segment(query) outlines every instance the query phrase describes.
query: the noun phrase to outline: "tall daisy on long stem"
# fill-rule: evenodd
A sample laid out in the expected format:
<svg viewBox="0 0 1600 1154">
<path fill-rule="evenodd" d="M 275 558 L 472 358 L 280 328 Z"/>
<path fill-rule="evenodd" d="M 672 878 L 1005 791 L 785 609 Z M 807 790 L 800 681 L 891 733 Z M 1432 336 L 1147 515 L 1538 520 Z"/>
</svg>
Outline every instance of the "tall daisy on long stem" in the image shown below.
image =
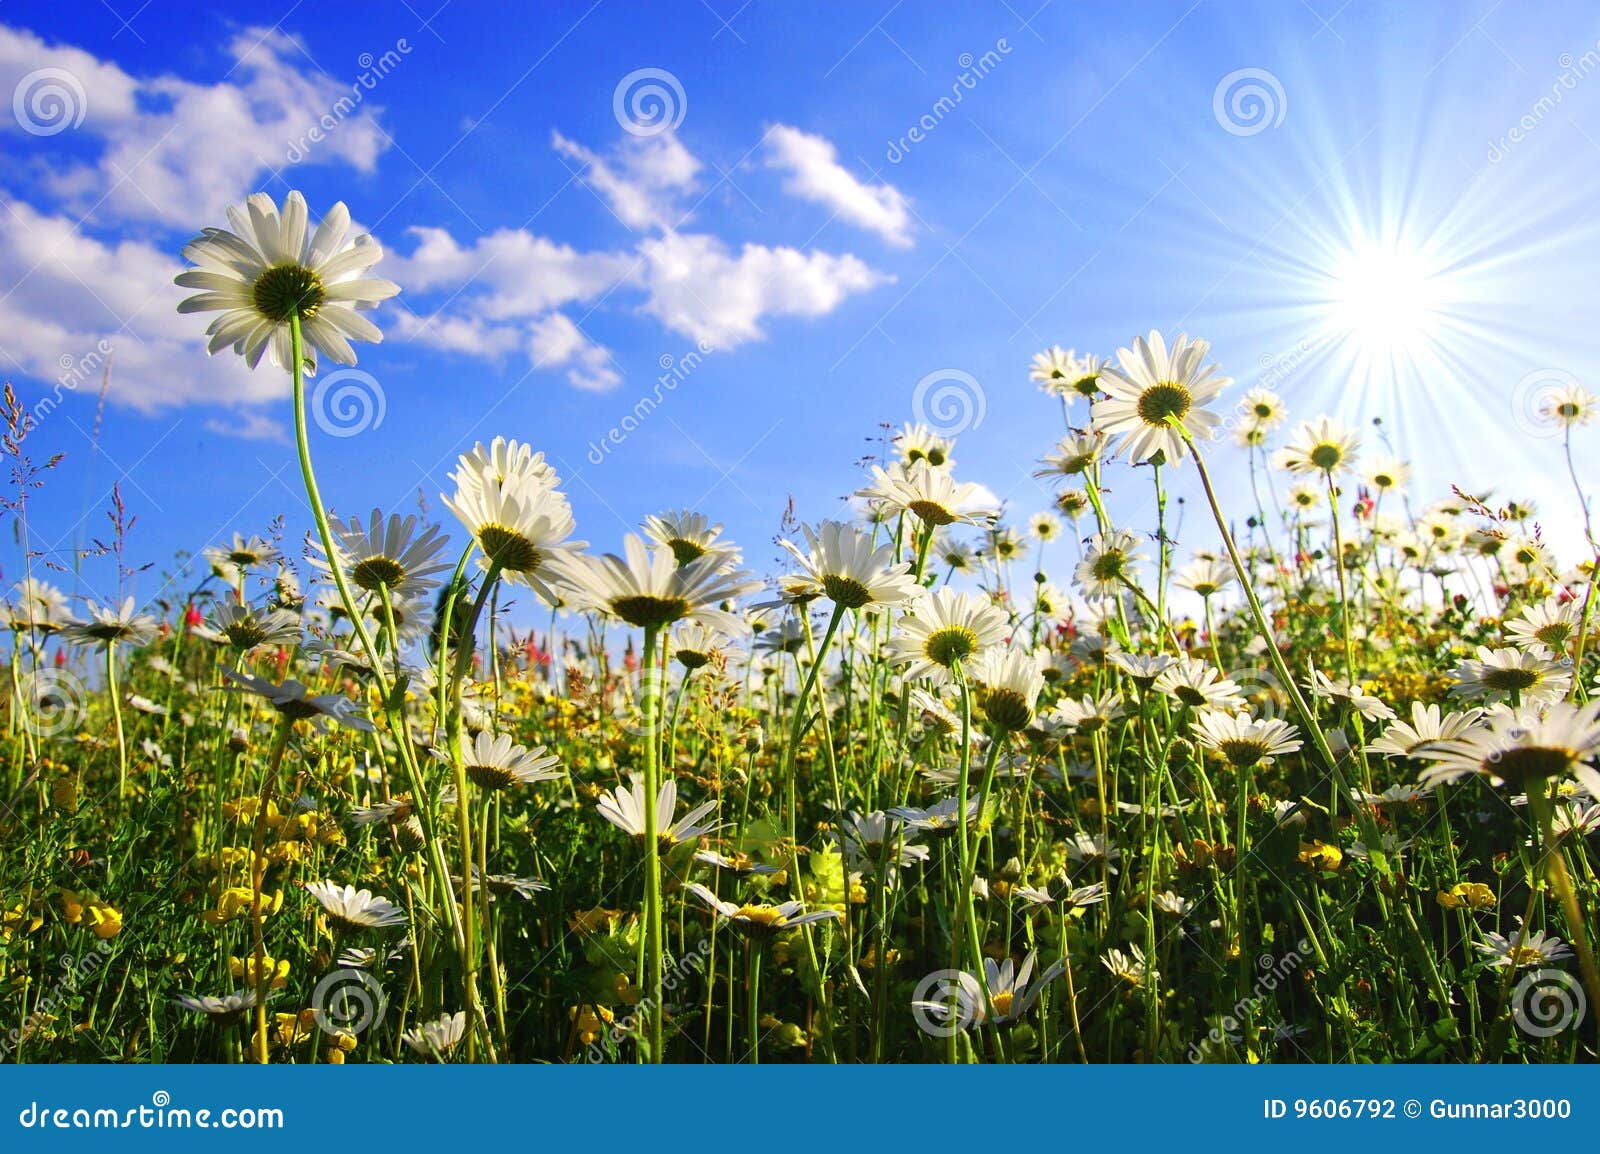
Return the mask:
<svg viewBox="0 0 1600 1154">
<path fill-rule="evenodd" d="M 660 632 L 680 620 L 697 621 L 735 634 L 745 632 L 742 620 L 719 606 L 760 587 L 742 572 L 728 572 L 721 554 L 708 553 L 682 566 L 669 546 L 648 547 L 640 537 L 629 533 L 624 542 L 624 555 L 562 554 L 558 559 L 557 574 L 570 603 L 617 618 L 643 631 L 640 701 L 644 739 L 644 798 L 653 800 L 660 794 L 661 687 L 664 677 L 657 658 Z M 649 1060 L 656 1063 L 663 1061 L 664 930 L 659 828 L 655 804 L 643 805 L 646 878 L 645 925 L 647 974 Z"/>
</svg>

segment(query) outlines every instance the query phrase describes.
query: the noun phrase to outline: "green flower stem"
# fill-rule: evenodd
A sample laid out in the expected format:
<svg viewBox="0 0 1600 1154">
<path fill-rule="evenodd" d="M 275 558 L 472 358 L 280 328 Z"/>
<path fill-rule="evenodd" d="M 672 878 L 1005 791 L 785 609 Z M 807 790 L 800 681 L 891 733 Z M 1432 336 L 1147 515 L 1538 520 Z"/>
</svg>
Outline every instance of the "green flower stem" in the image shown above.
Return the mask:
<svg viewBox="0 0 1600 1154">
<path fill-rule="evenodd" d="M 308 501 L 341 603 L 362 646 L 383 700 L 394 737 L 414 781 L 420 786 L 423 779 L 415 760 L 403 717 L 396 717 L 389 680 L 382 666 L 382 661 L 348 583 L 316 480 L 311 457 L 306 417 L 303 338 L 298 314 L 290 314 L 292 402 L 294 414 L 297 454 Z M 461 933 L 458 938 L 462 945 L 464 974 L 471 975 L 470 936 Z M 474 989 L 468 989 L 467 1000 L 475 1022 L 483 1016 Z M 445 891 L 449 892 L 449 877 L 447 872 L 441 880 Z M 452 926 L 458 925 L 458 917 L 452 909 L 450 919 Z M 468 1048 L 471 1053 L 472 1035 L 469 1031 Z"/>
<path fill-rule="evenodd" d="M 746 965 L 747 969 L 747 1027 L 748 1049 L 747 1059 L 750 1065 L 758 1065 L 760 1044 L 759 988 L 762 965 L 763 943 L 753 939 L 747 943 Z"/>
<path fill-rule="evenodd" d="M 1205 495 L 1229 557 L 1244 592 L 1252 617 L 1265 644 L 1265 653 L 1313 741 L 1314 746 L 1339 784 L 1342 796 L 1347 799 L 1351 796 L 1348 784 L 1344 779 L 1337 758 L 1333 753 L 1314 713 L 1308 705 L 1276 644 L 1275 633 L 1263 609 L 1248 571 L 1242 561 L 1221 509 L 1202 454 L 1186 428 L 1174 423 L 1193 453 Z M 1374 841 L 1369 844 L 1381 845 L 1381 841 Z"/>
<path fill-rule="evenodd" d="M 1574 887 L 1566 865 L 1565 854 L 1553 828 L 1553 808 L 1549 798 L 1539 787 L 1527 790 L 1529 802 L 1538 822 L 1545 866 L 1548 878 L 1555 891 L 1564 913 L 1573 945 L 1578 955 L 1581 970 L 1591 1006 L 1600 1006 L 1600 977 Z"/>
<path fill-rule="evenodd" d="M 453 707 L 448 716 L 449 745 L 456 795 L 457 833 L 460 845 L 461 891 L 460 901 L 463 951 L 462 963 L 463 969 L 462 982 L 471 1021 L 466 1038 L 469 1059 L 474 1056 L 477 1030 L 483 1028 L 485 1045 L 491 1061 L 495 1058 L 493 1045 L 488 1036 L 487 1019 L 477 987 L 479 956 L 477 931 L 479 915 L 475 909 L 472 884 L 474 840 L 472 834 L 470 802 L 462 743 L 460 698 L 462 682 L 470 667 L 472 648 L 464 644 L 457 656 L 450 687 L 450 699 Z M 490 592 L 499 577 L 500 563 L 492 560 L 466 621 L 465 637 L 473 636 Z M 486 882 L 480 889 L 486 915 L 488 895 Z"/>
<path fill-rule="evenodd" d="M 1355 683 L 1355 665 L 1350 630 L 1351 609 L 1348 593 L 1344 557 L 1344 550 L 1338 499 L 1338 490 L 1331 473 L 1324 473 L 1330 505 L 1334 551 L 1333 559 L 1340 599 L 1340 630 L 1345 660 L 1345 675 L 1348 682 Z"/>
<path fill-rule="evenodd" d="M 797 900 L 805 900 L 800 871 L 798 831 L 799 827 L 796 764 L 799 743 L 806 729 L 807 707 L 828 651 L 846 612 L 844 606 L 835 603 L 830 619 L 802 684 L 780 769 L 780 780 L 784 783 L 791 846 L 788 867 L 790 888 Z M 812 971 L 816 975 L 818 1000 L 823 1006 L 825 1022 L 829 1014 L 826 984 L 816 952 L 812 925 L 808 924 L 801 929 Z M 845 881 L 845 902 L 848 910 L 849 884 L 847 875 Z M 831 1053 L 831 1035 L 826 1044 Z"/>
<path fill-rule="evenodd" d="M 644 829 L 646 879 L 645 926 L 647 963 L 646 970 L 647 1024 L 650 1063 L 663 1063 L 663 1004 L 664 980 L 661 860 L 660 855 L 660 832 L 657 827 L 656 800 L 660 787 L 658 716 L 658 694 L 648 687 L 648 679 L 656 677 L 657 626 L 644 626 L 640 676 L 646 683 L 641 696 L 644 736 Z"/>
<path fill-rule="evenodd" d="M 119 774 L 118 779 L 118 799 L 126 797 L 127 756 L 126 744 L 117 675 L 115 643 L 108 640 L 105 645 L 105 660 L 108 692 L 117 741 Z"/>
</svg>

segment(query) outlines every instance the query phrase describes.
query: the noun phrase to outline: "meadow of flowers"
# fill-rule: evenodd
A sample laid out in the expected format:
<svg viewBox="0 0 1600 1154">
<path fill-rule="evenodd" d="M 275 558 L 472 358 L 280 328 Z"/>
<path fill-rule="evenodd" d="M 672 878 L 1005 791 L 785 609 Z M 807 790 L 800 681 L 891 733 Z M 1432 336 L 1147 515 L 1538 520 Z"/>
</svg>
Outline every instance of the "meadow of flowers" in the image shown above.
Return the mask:
<svg viewBox="0 0 1600 1154">
<path fill-rule="evenodd" d="M 1352 429 L 1225 378 L 1204 341 L 1152 331 L 1105 360 L 1052 349 L 1035 358 L 1031 377 L 1062 404 L 1063 436 L 1037 450 L 1055 505 L 1020 522 L 990 507 L 947 436 L 921 423 L 885 435 L 846 520 L 781 526 L 786 572 L 756 574 L 709 513 L 663 509 L 620 542 L 582 542 L 557 470 L 513 429 L 461 455 L 443 499 L 448 525 L 396 510 L 332 520 L 314 471 L 304 392 L 318 361 L 355 364 L 352 342 L 381 339 L 368 313 L 400 288 L 375 274 L 382 252 L 338 204 L 313 228 L 303 198 L 258 196 L 189 244 L 184 313 L 209 313 L 210 352 L 291 377 L 298 463 L 315 526 L 251 525 L 206 552 L 200 581 L 145 605 L 66 596 L 61 575 L 30 553 L 29 497 L 53 472 L 29 452 L 30 414 L 7 388 L 8 514 L 27 561 L 5 608 L 11 638 L 0 859 L 0 1054 L 21 1062 L 1575 1062 L 1597 1053 L 1600 787 L 1593 564 L 1560 565 L 1531 506 L 1462 485 L 1426 504 L 1376 426 Z M 1565 447 L 1572 513 L 1595 544 L 1570 440 L 1600 403 L 1576 385 L 1540 397 L 1539 418 Z M 1198 481 L 1206 505 L 1190 504 L 1182 549 L 1167 492 L 1176 473 Z M 1119 525 L 1103 497 L 1149 492 L 1150 519 Z"/>
</svg>

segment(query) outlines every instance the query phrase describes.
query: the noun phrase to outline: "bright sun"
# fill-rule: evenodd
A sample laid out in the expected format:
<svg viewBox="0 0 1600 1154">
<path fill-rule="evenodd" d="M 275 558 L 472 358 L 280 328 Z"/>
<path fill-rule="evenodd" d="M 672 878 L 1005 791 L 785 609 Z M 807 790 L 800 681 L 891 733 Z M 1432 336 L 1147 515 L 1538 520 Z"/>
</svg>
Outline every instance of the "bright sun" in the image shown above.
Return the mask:
<svg viewBox="0 0 1600 1154">
<path fill-rule="evenodd" d="M 1332 273 L 1332 326 L 1370 355 L 1394 355 L 1414 351 L 1433 337 L 1437 322 L 1438 287 L 1431 269 L 1413 252 L 1400 248 L 1363 247 L 1352 251 Z"/>
</svg>

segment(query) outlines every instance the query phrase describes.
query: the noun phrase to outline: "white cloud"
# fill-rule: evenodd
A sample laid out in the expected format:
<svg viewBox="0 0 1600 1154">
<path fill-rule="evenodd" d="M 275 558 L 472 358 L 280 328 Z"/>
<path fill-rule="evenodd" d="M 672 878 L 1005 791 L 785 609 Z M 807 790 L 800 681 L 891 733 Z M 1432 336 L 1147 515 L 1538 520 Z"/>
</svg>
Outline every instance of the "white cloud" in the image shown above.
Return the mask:
<svg viewBox="0 0 1600 1154">
<path fill-rule="evenodd" d="M 228 418 L 214 418 L 204 421 L 204 428 L 208 431 L 234 438 L 283 444 L 289 441 L 285 418 L 263 413 L 244 413 Z"/>
<path fill-rule="evenodd" d="M 768 316 L 820 316 L 833 310 L 850 294 L 865 291 L 890 280 L 852 255 L 802 251 L 792 248 L 746 244 L 735 256 L 721 240 L 707 235 L 671 233 L 645 241 L 639 248 L 648 265 L 642 280 L 649 296 L 642 308 L 673 330 L 722 348 L 764 337 L 761 321 Z"/>
<path fill-rule="evenodd" d="M 494 320 L 535 316 L 567 304 L 591 302 L 628 276 L 636 261 L 624 253 L 584 252 L 522 230 L 503 229 L 479 238 L 470 248 L 462 248 L 445 229 L 416 228 L 409 231 L 420 242 L 409 255 L 386 254 L 383 273 L 410 291 L 446 288 L 470 291 L 475 307 Z"/>
<path fill-rule="evenodd" d="M 170 74 L 136 75 L 80 49 L 46 42 L 29 31 L 0 27 L 0 94 L 47 68 L 84 116 L 64 140 L 30 139 L 16 117 L 0 117 L 0 134 L 9 133 L 7 181 L 28 199 L 0 193 L 0 372 L 52 381 L 99 350 L 114 349 L 108 398 L 145 412 L 194 403 L 233 411 L 206 424 L 213 432 L 255 438 L 279 435 L 275 423 L 247 410 L 288 393 L 285 376 L 266 367 L 252 374 L 232 353 L 204 356 L 204 318 L 177 315 L 180 242 L 204 224 L 222 223 L 223 212 L 289 159 L 372 173 L 388 143 L 368 94 L 327 78 L 283 32 L 246 29 L 226 46 L 234 66 L 216 82 L 199 83 Z M 706 232 L 682 232 L 703 165 L 674 134 L 624 138 L 600 152 L 557 133 L 551 145 L 632 234 L 615 246 L 586 250 L 522 229 L 505 228 L 461 243 L 443 228 L 415 227 L 409 253 L 389 252 L 379 273 L 401 284 L 406 295 L 383 314 L 390 338 L 495 363 L 525 356 L 531 369 L 560 371 L 578 389 L 609 390 L 623 379 L 615 356 L 586 332 L 588 314 L 602 308 L 652 316 L 669 330 L 725 348 L 763 338 L 770 317 L 818 317 L 889 279 L 855 256 L 749 243 L 737 248 Z M 778 126 L 773 163 L 790 171 L 789 191 L 834 205 L 853 220 L 902 243 L 906 229 L 903 197 L 886 186 L 864 188 L 838 166 L 829 142 Z M 71 387 L 97 390 L 97 374 Z"/>
<path fill-rule="evenodd" d="M 912 244 L 912 220 L 906 196 L 887 182 L 868 187 L 839 163 L 835 146 L 826 139 L 782 124 L 769 127 L 765 142 L 767 166 L 789 173 L 783 184 L 785 192 L 824 205 L 849 222 L 876 233 L 895 246 L 908 247 Z"/>
<path fill-rule="evenodd" d="M 45 67 L 65 70 L 83 91 L 83 123 L 70 131 L 74 140 L 91 139 L 103 145 L 95 160 L 63 166 L 53 163 L 43 172 L 44 185 L 64 207 L 95 216 L 157 221 L 185 228 L 217 218 L 227 205 L 238 202 L 264 172 L 287 168 L 296 148 L 310 164 L 342 164 L 370 173 L 388 142 L 373 117 L 377 107 L 356 103 L 356 91 L 321 74 L 286 33 L 256 29 L 241 31 L 227 47 L 234 64 L 227 77 L 214 84 L 196 83 L 171 75 L 138 78 L 75 47 L 50 45 L 30 32 L 0 26 L 0 92 L 13 92 L 23 77 Z M 316 144 L 306 138 L 327 117 L 335 123 Z M 24 130 L 13 116 L 5 116 L 0 126 L 20 135 Z"/>
<path fill-rule="evenodd" d="M 534 323 L 530 331 L 529 352 L 535 368 L 561 366 L 568 366 L 567 378 L 574 386 L 593 391 L 606 391 L 621 383 L 622 377 L 615 367 L 610 351 L 592 342 L 565 314 L 553 313 Z"/>
<path fill-rule="evenodd" d="M 112 350 L 109 398 L 144 412 L 190 403 L 230 406 L 257 403 L 288 394 L 288 383 L 283 374 L 264 368 L 252 374 L 231 352 L 207 358 L 200 318 L 177 315 L 176 305 L 188 293 L 171 282 L 184 265 L 173 256 L 141 241 L 103 242 L 80 232 L 73 217 L 46 214 L 25 203 L 14 200 L 0 209 L 0 265 L 17 278 L 0 300 L 0 373 L 16 370 L 51 383 L 73 375 L 77 364 L 93 360 L 102 346 Z M 70 391 L 93 392 L 101 387 L 98 368 L 84 381 L 73 380 Z"/>
<path fill-rule="evenodd" d="M 630 229 L 671 228 L 685 223 L 678 209 L 679 195 L 691 189 L 701 164 L 672 133 L 649 137 L 625 136 L 609 157 L 603 157 L 555 131 L 552 138 L 555 151 L 579 163 L 578 176 L 602 196 L 618 219 Z"/>
<path fill-rule="evenodd" d="M 624 224 L 650 234 L 635 241 L 632 251 L 582 251 L 521 230 L 500 230 L 464 248 L 442 229 L 414 229 L 417 249 L 393 263 L 389 273 L 412 289 L 454 289 L 456 298 L 444 306 L 446 313 L 424 323 L 409 320 L 402 329 L 412 338 L 435 346 L 499 357 L 514 340 L 516 330 L 467 318 L 468 314 L 496 321 L 528 319 L 527 346 L 536 366 L 567 366 L 569 380 L 583 388 L 610 388 L 621 380 L 609 352 L 589 342 L 562 308 L 643 294 L 638 309 L 673 331 L 724 348 L 765 337 L 764 321 L 772 317 L 826 315 L 850 296 L 893 280 L 854 256 L 750 243 L 736 250 L 712 234 L 679 231 L 668 222 L 677 217 L 679 195 L 693 189 L 700 162 L 671 134 L 650 138 L 627 138 L 605 157 L 556 133 L 552 142 L 558 152 L 583 164 L 582 175 Z M 827 141 L 797 134 L 829 151 Z"/>
</svg>

